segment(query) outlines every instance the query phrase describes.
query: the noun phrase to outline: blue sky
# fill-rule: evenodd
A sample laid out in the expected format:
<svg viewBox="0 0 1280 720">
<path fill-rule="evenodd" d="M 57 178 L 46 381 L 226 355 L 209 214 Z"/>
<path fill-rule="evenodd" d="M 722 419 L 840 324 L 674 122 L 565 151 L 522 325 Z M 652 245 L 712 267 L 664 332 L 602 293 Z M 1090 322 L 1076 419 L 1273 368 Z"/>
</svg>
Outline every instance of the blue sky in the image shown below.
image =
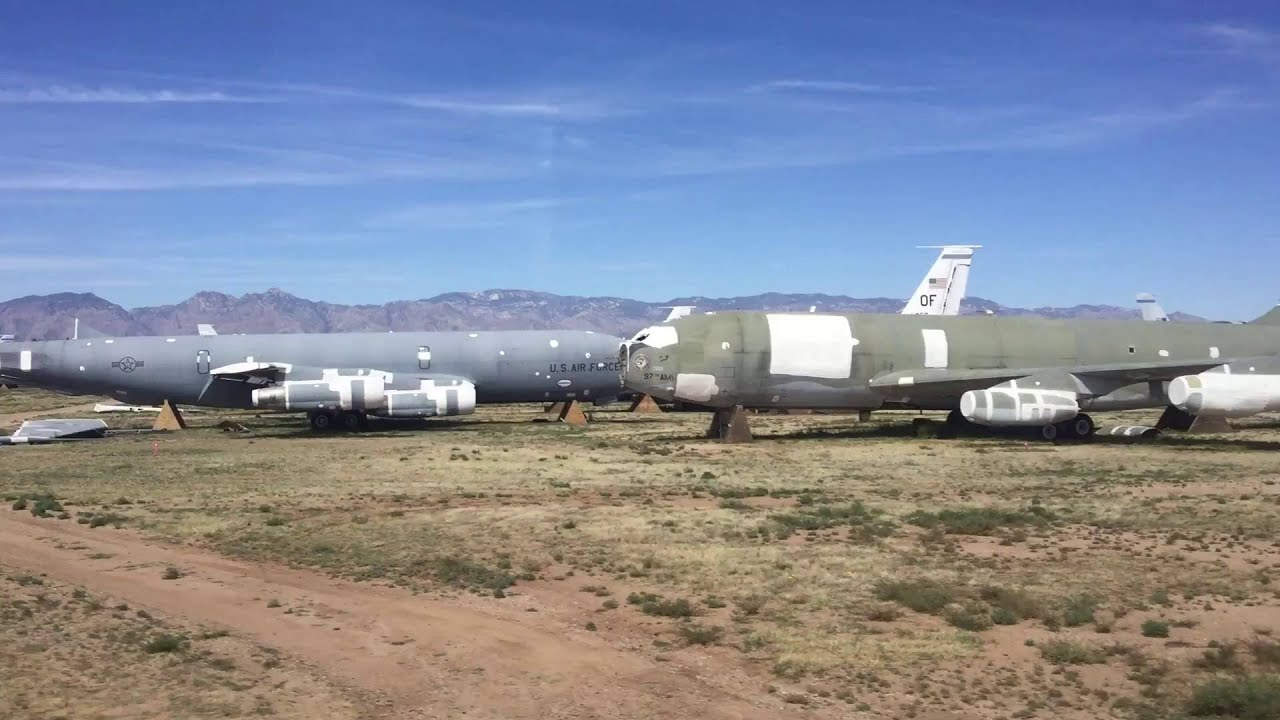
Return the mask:
<svg viewBox="0 0 1280 720">
<path fill-rule="evenodd" d="M 959 2 L 429 3 L 22 2 L 0 1 L 0 298 L 65 290 L 91 291 L 128 306 L 176 302 L 203 288 L 240 294 L 276 286 L 315 300 L 373 302 L 500 287 L 663 300 L 679 295 L 734 295 L 773 291 L 906 297 L 933 255 L 915 245 L 980 243 L 970 293 L 1015 305 L 1130 304 L 1135 290 L 1155 291 L 1167 307 L 1233 320 L 1255 317 L 1280 297 L 1280 8 L 1268 2 Z"/>
</svg>

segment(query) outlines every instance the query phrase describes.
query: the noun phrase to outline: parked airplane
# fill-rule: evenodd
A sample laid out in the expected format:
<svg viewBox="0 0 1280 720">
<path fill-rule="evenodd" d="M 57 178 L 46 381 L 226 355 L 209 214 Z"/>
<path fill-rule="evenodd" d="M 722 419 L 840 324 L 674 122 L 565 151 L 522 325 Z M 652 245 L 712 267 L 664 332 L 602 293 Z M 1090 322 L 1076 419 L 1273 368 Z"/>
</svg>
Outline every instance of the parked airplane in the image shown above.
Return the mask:
<svg viewBox="0 0 1280 720">
<path fill-rule="evenodd" d="M 158 404 L 166 400 L 187 405 L 239 408 L 262 408 L 306 412 L 314 429 L 361 428 L 367 416 L 418 417 L 469 414 L 478 403 L 540 402 L 576 399 L 604 405 L 622 394 L 617 356 L 621 338 L 586 331 L 534 330 L 526 331 L 220 335 L 103 338 L 3 344 L 0 348 L 0 378 L 66 392 L 109 395 L 129 404 Z"/>
<path fill-rule="evenodd" d="M 689 317 L 647 328 L 620 349 L 625 387 L 657 397 L 716 408 L 716 430 L 723 439 L 748 436 L 743 408 L 834 408 L 867 410 L 899 408 L 950 410 L 949 425 L 1036 426 L 1045 439 L 1091 436 L 1095 425 L 1085 411 L 1170 406 L 1189 414 L 1232 417 L 1280 408 L 1280 310 L 1280 306 L 1248 324 L 1198 324 L 980 316 L 940 317 L 849 313 L 841 314 L 739 312 Z"/>
<path fill-rule="evenodd" d="M 939 256 L 922 281 L 901 311 L 905 315 L 959 315 L 960 301 L 964 298 L 974 249 L 983 247 L 979 245 L 950 245 L 946 246 L 921 246 L 941 249 Z"/>
</svg>

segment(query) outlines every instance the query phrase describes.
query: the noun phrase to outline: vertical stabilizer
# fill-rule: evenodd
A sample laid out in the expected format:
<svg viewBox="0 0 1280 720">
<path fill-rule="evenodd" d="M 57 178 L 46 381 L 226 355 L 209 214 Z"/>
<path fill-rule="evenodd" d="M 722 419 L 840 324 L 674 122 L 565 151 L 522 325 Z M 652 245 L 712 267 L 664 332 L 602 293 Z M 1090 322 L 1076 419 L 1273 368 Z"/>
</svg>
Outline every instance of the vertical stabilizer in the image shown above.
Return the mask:
<svg viewBox="0 0 1280 720">
<path fill-rule="evenodd" d="M 957 315 L 967 289 L 967 283 L 974 249 L 982 247 L 977 245 L 951 245 L 947 246 L 926 246 L 942 248 L 940 254 L 914 293 L 903 308 L 900 314 L 917 315 Z"/>
<path fill-rule="evenodd" d="M 696 306 L 667 306 L 671 310 L 663 322 L 670 322 L 687 316 L 691 314 L 695 307 Z"/>
<path fill-rule="evenodd" d="M 1136 299 L 1144 321 L 1154 321 L 1167 322 L 1169 318 L 1161 306 L 1150 293 L 1138 293 Z"/>
<path fill-rule="evenodd" d="M 1280 325 L 1280 304 L 1278 304 L 1269 311 L 1258 318 L 1252 321 L 1252 324 L 1267 325 Z"/>
</svg>

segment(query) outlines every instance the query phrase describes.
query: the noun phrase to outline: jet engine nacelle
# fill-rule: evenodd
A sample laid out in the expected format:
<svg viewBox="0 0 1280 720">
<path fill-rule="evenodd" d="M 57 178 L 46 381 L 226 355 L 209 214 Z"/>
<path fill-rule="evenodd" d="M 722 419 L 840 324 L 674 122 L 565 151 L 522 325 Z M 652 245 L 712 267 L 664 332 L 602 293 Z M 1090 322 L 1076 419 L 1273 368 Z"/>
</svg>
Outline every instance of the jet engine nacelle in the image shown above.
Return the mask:
<svg viewBox="0 0 1280 720">
<path fill-rule="evenodd" d="M 252 391 L 252 400 L 255 407 L 299 411 L 324 410 L 352 410 L 376 413 L 386 407 L 386 379 L 379 374 L 364 375 L 339 375 L 319 380 L 288 381 Z"/>
<path fill-rule="evenodd" d="M 470 414 L 474 412 L 476 405 L 476 388 L 471 382 L 461 382 L 453 385 L 429 386 L 419 390 L 401 390 L 391 391 L 386 394 L 386 408 L 378 414 L 390 417 L 425 417 Z"/>
<path fill-rule="evenodd" d="M 462 381 L 437 386 L 428 381 L 418 389 L 389 390 L 385 378 L 378 375 L 342 376 L 310 381 L 288 381 L 252 391 L 254 407 L 298 411 L 362 411 L 369 414 L 391 417 L 425 417 L 470 414 L 476 407 L 476 390 L 473 383 Z"/>
<path fill-rule="evenodd" d="M 977 424 L 991 426 L 1041 426 L 1069 420 L 1078 415 L 1080 410 L 1076 393 L 1067 391 L 999 387 L 965 392 L 960 398 L 960 412 L 967 419 Z"/>
<path fill-rule="evenodd" d="M 1170 382 L 1168 393 L 1170 403 L 1179 409 L 1192 414 L 1234 418 L 1245 417 L 1268 411 L 1280 411 L 1280 375 L 1250 374 L 1246 375 L 1211 372 L 1195 375 L 1180 376 Z"/>
</svg>

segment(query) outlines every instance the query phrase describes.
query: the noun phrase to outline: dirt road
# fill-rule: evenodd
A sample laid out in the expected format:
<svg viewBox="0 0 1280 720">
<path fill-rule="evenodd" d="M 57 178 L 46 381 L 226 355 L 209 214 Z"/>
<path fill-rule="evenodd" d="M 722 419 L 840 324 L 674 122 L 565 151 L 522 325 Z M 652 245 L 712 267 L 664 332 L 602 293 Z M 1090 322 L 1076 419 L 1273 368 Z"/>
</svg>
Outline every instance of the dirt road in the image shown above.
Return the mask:
<svg viewBox="0 0 1280 720">
<path fill-rule="evenodd" d="M 762 706 L 675 668 L 607 646 L 604 641 L 566 630 L 530 611 L 517 618 L 490 614 L 451 600 L 417 596 L 398 589 L 351 583 L 305 571 L 236 561 L 191 548 L 148 544 L 130 531 L 85 526 L 13 512 L 0 512 L 0 564 L 118 596 L 139 607 L 219 628 L 274 648 L 312 666 L 328 680 L 382 699 L 369 716 L 395 718 L 469 717 L 530 718 L 656 717 L 749 718 L 778 716 L 780 708 Z M 180 568 L 182 577 L 170 581 L 162 578 L 165 567 Z"/>
</svg>

